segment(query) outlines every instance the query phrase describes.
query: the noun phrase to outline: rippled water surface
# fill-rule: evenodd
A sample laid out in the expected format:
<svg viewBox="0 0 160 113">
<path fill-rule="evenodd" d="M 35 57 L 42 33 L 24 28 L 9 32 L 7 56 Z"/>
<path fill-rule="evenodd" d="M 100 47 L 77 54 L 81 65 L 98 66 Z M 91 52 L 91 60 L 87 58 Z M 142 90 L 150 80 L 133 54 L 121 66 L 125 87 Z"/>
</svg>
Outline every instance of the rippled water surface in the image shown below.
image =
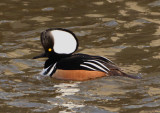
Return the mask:
<svg viewBox="0 0 160 113">
<path fill-rule="evenodd" d="M 68 113 L 72 112 L 79 113 L 160 113 L 160 31 L 160 0 L 79 0 L 81 1 L 73 0 L 1 0 L 0 3 L 0 113 L 30 113 L 34 112 L 63 113 Z M 42 52 L 44 50 L 41 46 L 39 36 L 42 31 L 48 28 L 54 28 L 59 27 L 70 29 L 77 35 L 80 45 L 78 52 L 90 54 L 104 56 L 110 59 L 122 68 L 126 72 L 134 75 L 138 75 L 143 78 L 139 80 L 135 80 L 127 78 L 115 77 L 105 77 L 93 80 L 81 82 L 65 81 L 52 79 L 49 77 L 45 77 L 39 74 L 43 66 L 45 59 L 32 60 L 32 57 Z"/>
</svg>

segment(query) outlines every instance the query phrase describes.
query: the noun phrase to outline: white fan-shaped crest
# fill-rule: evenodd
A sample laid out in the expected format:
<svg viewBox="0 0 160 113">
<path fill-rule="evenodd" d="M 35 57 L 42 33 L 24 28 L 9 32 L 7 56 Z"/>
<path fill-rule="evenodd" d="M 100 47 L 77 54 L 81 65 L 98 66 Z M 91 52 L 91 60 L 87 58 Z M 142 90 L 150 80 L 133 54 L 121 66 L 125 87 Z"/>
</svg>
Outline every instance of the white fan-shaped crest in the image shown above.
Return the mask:
<svg viewBox="0 0 160 113">
<path fill-rule="evenodd" d="M 72 53 L 76 50 L 77 46 L 77 41 L 74 36 L 70 33 L 66 31 L 62 30 L 53 30 L 52 32 L 51 30 L 51 35 L 52 35 L 54 39 L 54 43 L 53 48 L 54 52 L 60 54 L 70 54 Z"/>
</svg>

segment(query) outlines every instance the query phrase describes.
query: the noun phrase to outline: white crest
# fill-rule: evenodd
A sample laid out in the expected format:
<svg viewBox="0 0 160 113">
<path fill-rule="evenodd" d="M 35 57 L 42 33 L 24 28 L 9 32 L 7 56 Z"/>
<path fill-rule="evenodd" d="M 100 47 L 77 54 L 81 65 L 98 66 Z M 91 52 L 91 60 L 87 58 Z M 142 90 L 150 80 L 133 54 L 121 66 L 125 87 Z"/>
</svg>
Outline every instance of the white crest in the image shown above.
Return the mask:
<svg viewBox="0 0 160 113">
<path fill-rule="evenodd" d="M 77 46 L 77 42 L 74 36 L 70 33 L 66 31 L 60 30 L 55 30 L 51 31 L 52 36 L 53 34 L 54 40 L 54 44 L 53 48 L 56 53 L 61 54 L 70 54 L 74 52 L 76 50 Z"/>
</svg>

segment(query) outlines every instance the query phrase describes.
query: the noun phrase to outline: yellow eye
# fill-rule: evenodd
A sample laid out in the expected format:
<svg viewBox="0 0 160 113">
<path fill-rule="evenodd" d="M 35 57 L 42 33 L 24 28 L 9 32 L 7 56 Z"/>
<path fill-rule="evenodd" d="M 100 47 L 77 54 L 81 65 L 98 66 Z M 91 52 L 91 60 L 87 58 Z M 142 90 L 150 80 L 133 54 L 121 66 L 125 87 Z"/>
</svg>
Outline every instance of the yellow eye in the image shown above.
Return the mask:
<svg viewBox="0 0 160 113">
<path fill-rule="evenodd" d="M 47 50 L 50 52 L 53 50 L 50 48 Z"/>
</svg>

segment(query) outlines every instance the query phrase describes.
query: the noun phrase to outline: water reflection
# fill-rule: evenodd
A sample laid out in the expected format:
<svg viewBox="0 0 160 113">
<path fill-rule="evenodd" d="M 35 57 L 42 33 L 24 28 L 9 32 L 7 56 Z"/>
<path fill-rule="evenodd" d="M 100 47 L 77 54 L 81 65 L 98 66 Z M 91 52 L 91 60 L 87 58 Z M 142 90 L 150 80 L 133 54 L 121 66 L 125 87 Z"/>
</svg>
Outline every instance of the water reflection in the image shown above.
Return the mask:
<svg viewBox="0 0 160 113">
<path fill-rule="evenodd" d="M 81 104 L 80 105 L 78 101 L 77 103 L 76 100 L 71 99 L 73 98 L 70 96 L 73 96 L 78 92 L 80 91 L 78 84 L 80 84 L 80 82 L 77 82 L 73 83 L 62 83 L 54 86 L 56 89 L 56 93 L 58 93 L 61 95 L 56 96 L 53 101 L 51 100 L 49 100 L 47 101 L 53 105 L 60 106 L 66 108 L 68 108 L 61 112 L 67 112 L 68 110 L 73 112 L 77 112 L 73 110 L 76 108 L 77 110 L 77 108 L 81 108 L 85 106 L 86 105 Z M 67 98 L 67 97 L 71 97 L 71 98 Z M 74 102 L 73 104 L 73 100 Z M 60 102 L 62 103 L 59 103 Z"/>
<path fill-rule="evenodd" d="M 159 112 L 160 102 L 159 95 L 160 67 L 159 63 L 160 55 L 159 51 L 160 49 L 160 25 L 160 15 L 159 11 L 160 1 L 156 0 L 149 1 L 143 0 L 139 1 L 133 0 L 106 0 L 96 1 L 87 0 L 78 2 L 74 0 L 67 1 L 63 0 L 59 1 L 55 0 L 48 0 L 47 2 L 42 0 L 30 0 L 26 1 L 20 0 L 1 0 L 0 5 L 0 88 L 0 106 L 1 112 L 63 112 L 75 112 L 110 113 L 147 112 Z M 62 27 L 72 30 L 78 37 L 80 45 L 78 52 L 104 56 L 110 59 L 122 68 L 122 70 L 130 74 L 143 76 L 143 79 L 139 80 L 134 80 L 126 78 L 114 77 L 106 77 L 90 81 L 80 82 L 74 82 L 54 80 L 50 78 L 39 75 L 46 59 L 32 60 L 31 58 L 37 54 L 41 53 L 43 49 L 40 42 L 39 35 L 45 28 Z"/>
</svg>

